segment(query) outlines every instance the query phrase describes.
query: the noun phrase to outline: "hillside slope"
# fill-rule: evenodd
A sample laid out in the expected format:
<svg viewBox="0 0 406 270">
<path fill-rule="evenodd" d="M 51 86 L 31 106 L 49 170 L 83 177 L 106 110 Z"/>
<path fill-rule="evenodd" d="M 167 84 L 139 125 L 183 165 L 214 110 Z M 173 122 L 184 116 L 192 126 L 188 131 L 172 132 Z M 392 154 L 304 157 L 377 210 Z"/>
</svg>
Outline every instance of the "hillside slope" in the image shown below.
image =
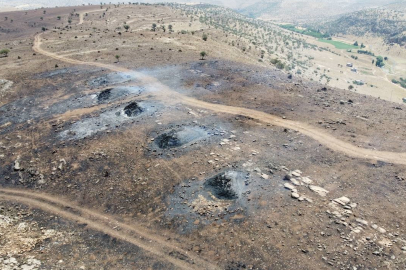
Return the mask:
<svg viewBox="0 0 406 270">
<path fill-rule="evenodd" d="M 396 43 L 402 45 L 406 43 L 406 15 L 403 8 L 399 7 L 395 10 L 386 8 L 380 9 L 369 9 L 344 15 L 335 20 L 312 26 L 318 28 L 325 32 L 327 32 L 334 35 L 339 34 L 362 36 L 369 34 L 384 38 L 387 43 Z"/>
<path fill-rule="evenodd" d="M 336 1 L 330 0 L 323 0 L 319 1 L 313 0 L 308 1 L 300 0 L 271 0 L 267 1 L 261 1 L 239 10 L 239 12 L 250 17 L 283 22 L 297 22 L 316 21 L 320 19 L 347 13 L 361 10 L 367 8 L 379 7 L 396 2 L 393 0 L 370 0 L 372 1 L 360 0 L 353 1 L 347 0 L 340 0 Z"/>
</svg>

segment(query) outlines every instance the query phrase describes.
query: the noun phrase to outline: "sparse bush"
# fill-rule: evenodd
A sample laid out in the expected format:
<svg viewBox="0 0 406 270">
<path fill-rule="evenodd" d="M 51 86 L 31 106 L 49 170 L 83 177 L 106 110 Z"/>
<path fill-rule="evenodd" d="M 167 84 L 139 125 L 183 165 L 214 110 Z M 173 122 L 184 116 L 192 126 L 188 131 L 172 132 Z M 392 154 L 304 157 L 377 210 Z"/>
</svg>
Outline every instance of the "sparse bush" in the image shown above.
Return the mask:
<svg viewBox="0 0 406 270">
<path fill-rule="evenodd" d="M 10 51 L 9 49 L 3 49 L 1 50 L 0 51 L 0 55 L 4 57 L 7 57 Z"/>
<path fill-rule="evenodd" d="M 364 50 L 358 50 L 357 52 L 360 54 L 364 54 L 374 56 L 374 53 Z"/>
<path fill-rule="evenodd" d="M 272 59 L 270 60 L 271 64 L 275 64 L 274 65 L 278 63 L 280 61 L 277 59 Z"/>
<path fill-rule="evenodd" d="M 207 34 L 203 34 L 202 39 L 205 41 L 207 41 L 208 37 Z"/>
<path fill-rule="evenodd" d="M 276 67 L 279 69 L 284 69 L 285 68 L 285 64 L 280 61 L 276 64 Z"/>
</svg>

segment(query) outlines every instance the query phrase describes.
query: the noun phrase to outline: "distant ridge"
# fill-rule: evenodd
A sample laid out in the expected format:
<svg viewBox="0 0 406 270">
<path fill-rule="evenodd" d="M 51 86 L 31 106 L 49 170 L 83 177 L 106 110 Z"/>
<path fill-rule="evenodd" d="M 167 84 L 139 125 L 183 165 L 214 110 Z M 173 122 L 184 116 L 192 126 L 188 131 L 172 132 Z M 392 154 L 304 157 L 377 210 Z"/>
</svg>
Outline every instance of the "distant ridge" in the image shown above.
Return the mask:
<svg viewBox="0 0 406 270">
<path fill-rule="evenodd" d="M 391 4 L 404 2 L 405 1 L 387 0 L 307 0 L 264 0 L 255 3 L 243 8 L 237 10 L 247 16 L 254 18 L 259 18 L 267 20 L 272 20 L 282 22 L 301 22 L 316 21 L 331 17 L 361 10 L 368 8 L 376 8 Z"/>
</svg>

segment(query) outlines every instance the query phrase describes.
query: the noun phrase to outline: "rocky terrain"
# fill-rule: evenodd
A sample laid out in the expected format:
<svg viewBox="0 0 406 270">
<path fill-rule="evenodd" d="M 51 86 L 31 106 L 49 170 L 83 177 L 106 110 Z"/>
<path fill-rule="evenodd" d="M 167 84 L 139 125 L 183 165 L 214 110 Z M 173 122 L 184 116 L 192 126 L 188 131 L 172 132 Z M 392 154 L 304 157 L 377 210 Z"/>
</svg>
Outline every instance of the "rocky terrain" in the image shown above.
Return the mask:
<svg viewBox="0 0 406 270">
<path fill-rule="evenodd" d="M 11 51 L 0 59 L 0 65 L 8 67 L 0 72 L 0 269 L 394 269 L 406 269 L 406 231 L 403 224 L 406 219 L 406 181 L 405 110 L 402 104 L 330 86 L 316 80 L 308 80 L 299 74 L 270 61 L 275 55 L 264 50 L 271 43 L 300 42 L 300 49 L 329 54 L 308 47 L 300 35 L 294 35 L 273 25 L 236 15 L 227 9 L 208 5 L 113 5 L 68 7 L 6 13 L 9 21 L 0 21 L 1 33 L 0 47 Z M 286 47 L 278 59 L 288 59 L 290 45 Z"/>
</svg>

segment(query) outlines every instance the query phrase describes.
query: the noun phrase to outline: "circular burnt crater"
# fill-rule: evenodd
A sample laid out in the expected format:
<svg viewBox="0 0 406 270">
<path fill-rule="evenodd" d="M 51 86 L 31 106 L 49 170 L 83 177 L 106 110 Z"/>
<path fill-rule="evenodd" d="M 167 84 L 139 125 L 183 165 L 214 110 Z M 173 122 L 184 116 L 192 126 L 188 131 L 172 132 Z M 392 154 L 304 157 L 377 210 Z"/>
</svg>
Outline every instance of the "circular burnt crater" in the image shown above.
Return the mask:
<svg viewBox="0 0 406 270">
<path fill-rule="evenodd" d="M 163 149 L 172 148 L 178 147 L 182 145 L 182 143 L 180 139 L 178 138 L 177 133 L 175 130 L 171 130 L 170 132 L 164 133 L 158 136 L 155 140 L 155 142 L 159 148 Z"/>
<path fill-rule="evenodd" d="M 98 102 L 102 102 L 106 101 L 110 99 L 111 95 L 112 88 L 110 88 L 105 90 L 104 90 L 98 94 L 97 98 L 98 100 Z"/>
<path fill-rule="evenodd" d="M 238 199 L 244 190 L 244 179 L 240 173 L 233 171 L 228 172 L 224 172 L 214 176 L 214 177 L 207 179 L 204 185 L 206 189 L 210 191 L 216 198 L 226 200 L 233 200 Z"/>
<path fill-rule="evenodd" d="M 179 129 L 172 129 L 165 132 L 155 138 L 154 141 L 155 146 L 161 149 L 168 149 L 175 148 L 193 143 L 203 139 L 208 136 L 208 132 L 203 128 L 195 126 L 186 126 Z"/>
<path fill-rule="evenodd" d="M 124 107 L 124 113 L 129 117 L 133 117 L 137 115 L 138 115 L 143 112 L 143 110 L 141 106 L 136 102 L 131 102 L 131 103 Z"/>
</svg>

